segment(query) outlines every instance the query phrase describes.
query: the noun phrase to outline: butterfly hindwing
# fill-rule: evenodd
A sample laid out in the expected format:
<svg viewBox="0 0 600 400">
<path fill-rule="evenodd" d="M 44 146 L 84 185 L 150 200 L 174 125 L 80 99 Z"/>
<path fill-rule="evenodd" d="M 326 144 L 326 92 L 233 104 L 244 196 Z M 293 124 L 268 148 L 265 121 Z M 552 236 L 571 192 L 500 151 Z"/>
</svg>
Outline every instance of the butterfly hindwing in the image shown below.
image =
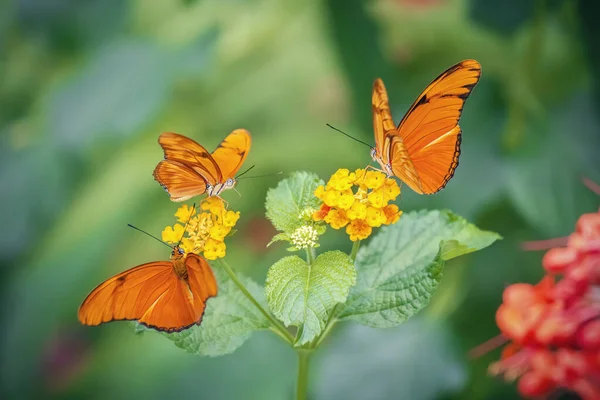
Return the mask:
<svg viewBox="0 0 600 400">
<path fill-rule="evenodd" d="M 169 160 L 163 160 L 158 164 L 153 173 L 154 177 L 169 194 L 172 201 L 184 201 L 194 196 L 202 194 L 206 191 L 207 182 L 204 177 L 197 172 L 181 162 Z"/>
</svg>

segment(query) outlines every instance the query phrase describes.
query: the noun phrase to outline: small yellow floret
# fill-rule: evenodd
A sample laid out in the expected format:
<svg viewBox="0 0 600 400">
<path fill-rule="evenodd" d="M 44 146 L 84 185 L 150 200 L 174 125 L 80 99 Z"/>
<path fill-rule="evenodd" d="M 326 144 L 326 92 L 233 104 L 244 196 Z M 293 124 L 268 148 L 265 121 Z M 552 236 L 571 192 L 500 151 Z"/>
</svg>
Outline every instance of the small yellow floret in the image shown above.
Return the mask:
<svg viewBox="0 0 600 400">
<path fill-rule="evenodd" d="M 213 260 L 224 257 L 226 253 L 226 246 L 224 242 L 209 238 L 204 246 L 204 257 L 209 260 Z"/>
<path fill-rule="evenodd" d="M 357 219 L 350 222 L 346 229 L 346 232 L 349 236 L 351 241 L 355 241 L 365 239 L 372 233 L 372 228 L 366 221 L 361 219 Z"/>
<path fill-rule="evenodd" d="M 190 207 L 186 204 L 185 204 L 180 207 L 179 208 L 175 214 L 178 220 L 178 222 L 184 223 L 184 224 L 188 222 L 192 216 L 196 214 L 196 210 L 195 207 Z"/>
<path fill-rule="evenodd" d="M 167 226 L 162 232 L 162 240 L 169 243 L 176 243 L 180 241 L 184 234 L 184 228 L 181 224 L 176 224 L 172 226 Z"/>
<path fill-rule="evenodd" d="M 224 240 L 227 235 L 231 230 L 231 228 L 223 225 L 215 225 L 209 230 L 209 234 L 210 238 L 211 238 L 218 241 L 224 241 Z"/>
<path fill-rule="evenodd" d="M 329 224 L 333 229 L 339 229 L 347 225 L 349 221 L 348 217 L 346 215 L 346 211 L 342 210 L 331 209 L 325 218 L 325 222 Z"/>
</svg>

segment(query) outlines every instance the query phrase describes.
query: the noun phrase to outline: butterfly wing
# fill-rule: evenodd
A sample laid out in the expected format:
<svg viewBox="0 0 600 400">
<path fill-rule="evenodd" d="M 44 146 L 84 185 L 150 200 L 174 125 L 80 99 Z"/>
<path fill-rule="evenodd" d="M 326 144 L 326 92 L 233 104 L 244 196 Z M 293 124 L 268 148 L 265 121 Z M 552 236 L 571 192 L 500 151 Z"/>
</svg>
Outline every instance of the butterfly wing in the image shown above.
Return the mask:
<svg viewBox="0 0 600 400">
<path fill-rule="evenodd" d="M 203 310 L 207 299 L 217 295 L 217 283 L 211 268 L 205 259 L 193 253 L 188 253 L 188 254 L 185 260 L 185 265 L 187 269 L 189 287 L 194 296 L 194 298 L 202 301 L 202 305 L 198 304 L 198 309 L 201 305 Z"/>
<path fill-rule="evenodd" d="M 228 135 L 211 155 L 222 172 L 223 179 L 233 178 L 245 160 L 250 150 L 251 144 L 251 137 L 249 132 L 244 129 L 236 129 Z"/>
<path fill-rule="evenodd" d="M 435 79 L 416 100 L 398 126 L 397 131 L 386 135 L 387 144 L 383 147 L 389 151 L 387 157 L 395 174 L 417 193 L 432 194 L 442 189 L 452 177 L 457 166 L 460 154 L 461 130 L 458 124 L 464 104 L 481 75 L 481 66 L 476 60 L 465 60 L 451 67 Z"/>
<path fill-rule="evenodd" d="M 378 78 L 374 82 L 372 94 L 372 109 L 376 152 L 380 155 L 383 162 L 388 163 L 389 161 L 387 157 L 389 153 L 389 151 L 383 147 L 390 142 L 386 141 L 385 138 L 396 134 L 397 130 L 392 117 L 389 105 L 389 100 L 386 89 L 382 80 Z"/>
<path fill-rule="evenodd" d="M 159 137 L 159 143 L 163 149 L 165 160 L 176 161 L 185 165 L 204 177 L 212 186 L 222 181 L 223 177 L 218 165 L 209 152 L 202 146 L 193 140 L 185 136 L 179 134 L 168 132 L 164 132 Z"/>
<path fill-rule="evenodd" d="M 192 197 L 205 193 L 207 182 L 205 178 L 195 170 L 180 162 L 169 160 L 163 160 L 158 164 L 153 173 L 155 180 L 169 193 L 171 200 L 177 202 L 184 201 Z"/>
<path fill-rule="evenodd" d="M 194 255 L 186 279 L 182 279 L 175 272 L 173 263 L 182 261 L 162 261 L 145 264 L 130 269 L 107 280 L 94 289 L 87 297 L 80 307 L 78 316 L 81 323 L 93 326 L 117 320 L 136 320 L 149 327 L 160 331 L 171 332 L 180 331 L 200 322 L 205 308 L 206 300 L 217 292 L 214 277 L 210 280 L 212 272 L 205 272 L 203 268 L 209 268 L 205 260 L 202 269 L 197 267 L 199 257 Z M 184 265 L 188 267 L 189 254 Z M 199 280 L 207 279 L 208 283 Z"/>
</svg>

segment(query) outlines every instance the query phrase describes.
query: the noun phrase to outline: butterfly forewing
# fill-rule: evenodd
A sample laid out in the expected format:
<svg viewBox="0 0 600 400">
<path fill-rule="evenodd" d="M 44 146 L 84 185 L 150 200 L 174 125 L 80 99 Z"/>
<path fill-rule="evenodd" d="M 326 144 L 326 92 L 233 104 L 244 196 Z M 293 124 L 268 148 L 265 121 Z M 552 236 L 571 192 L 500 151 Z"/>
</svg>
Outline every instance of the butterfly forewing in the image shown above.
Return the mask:
<svg viewBox="0 0 600 400">
<path fill-rule="evenodd" d="M 373 86 L 372 99 L 372 108 L 375 142 L 376 151 L 382 155 L 388 155 L 388 150 L 383 148 L 386 143 L 385 139 L 388 134 L 396 132 L 396 128 L 391 114 L 387 92 L 383 82 L 381 79 L 376 79 Z M 386 156 L 383 161 L 387 163 L 389 161 Z"/>
<path fill-rule="evenodd" d="M 245 160 L 250 150 L 251 144 L 251 137 L 248 131 L 241 129 L 236 129 L 226 137 L 212 154 L 213 158 L 218 165 L 222 172 L 223 178 L 223 182 L 229 178 L 233 178 Z"/>
</svg>

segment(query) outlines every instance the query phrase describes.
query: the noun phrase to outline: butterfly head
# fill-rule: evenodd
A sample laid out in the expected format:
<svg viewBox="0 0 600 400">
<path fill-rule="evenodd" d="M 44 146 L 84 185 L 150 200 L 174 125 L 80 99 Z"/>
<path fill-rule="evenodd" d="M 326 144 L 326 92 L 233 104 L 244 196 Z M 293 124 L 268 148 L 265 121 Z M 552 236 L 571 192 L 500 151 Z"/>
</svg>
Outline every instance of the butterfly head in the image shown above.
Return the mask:
<svg viewBox="0 0 600 400">
<path fill-rule="evenodd" d="M 372 147 L 370 151 L 370 155 L 371 157 L 374 161 L 378 161 L 377 151 L 375 147 Z"/>
<path fill-rule="evenodd" d="M 174 246 L 171 254 L 171 258 L 174 259 L 178 259 L 182 258 L 185 254 L 185 252 L 183 248 L 179 246 Z"/>
<path fill-rule="evenodd" d="M 223 186 L 223 189 L 230 189 L 234 187 L 236 185 L 237 181 L 233 178 L 228 178 L 225 182 Z"/>
</svg>

